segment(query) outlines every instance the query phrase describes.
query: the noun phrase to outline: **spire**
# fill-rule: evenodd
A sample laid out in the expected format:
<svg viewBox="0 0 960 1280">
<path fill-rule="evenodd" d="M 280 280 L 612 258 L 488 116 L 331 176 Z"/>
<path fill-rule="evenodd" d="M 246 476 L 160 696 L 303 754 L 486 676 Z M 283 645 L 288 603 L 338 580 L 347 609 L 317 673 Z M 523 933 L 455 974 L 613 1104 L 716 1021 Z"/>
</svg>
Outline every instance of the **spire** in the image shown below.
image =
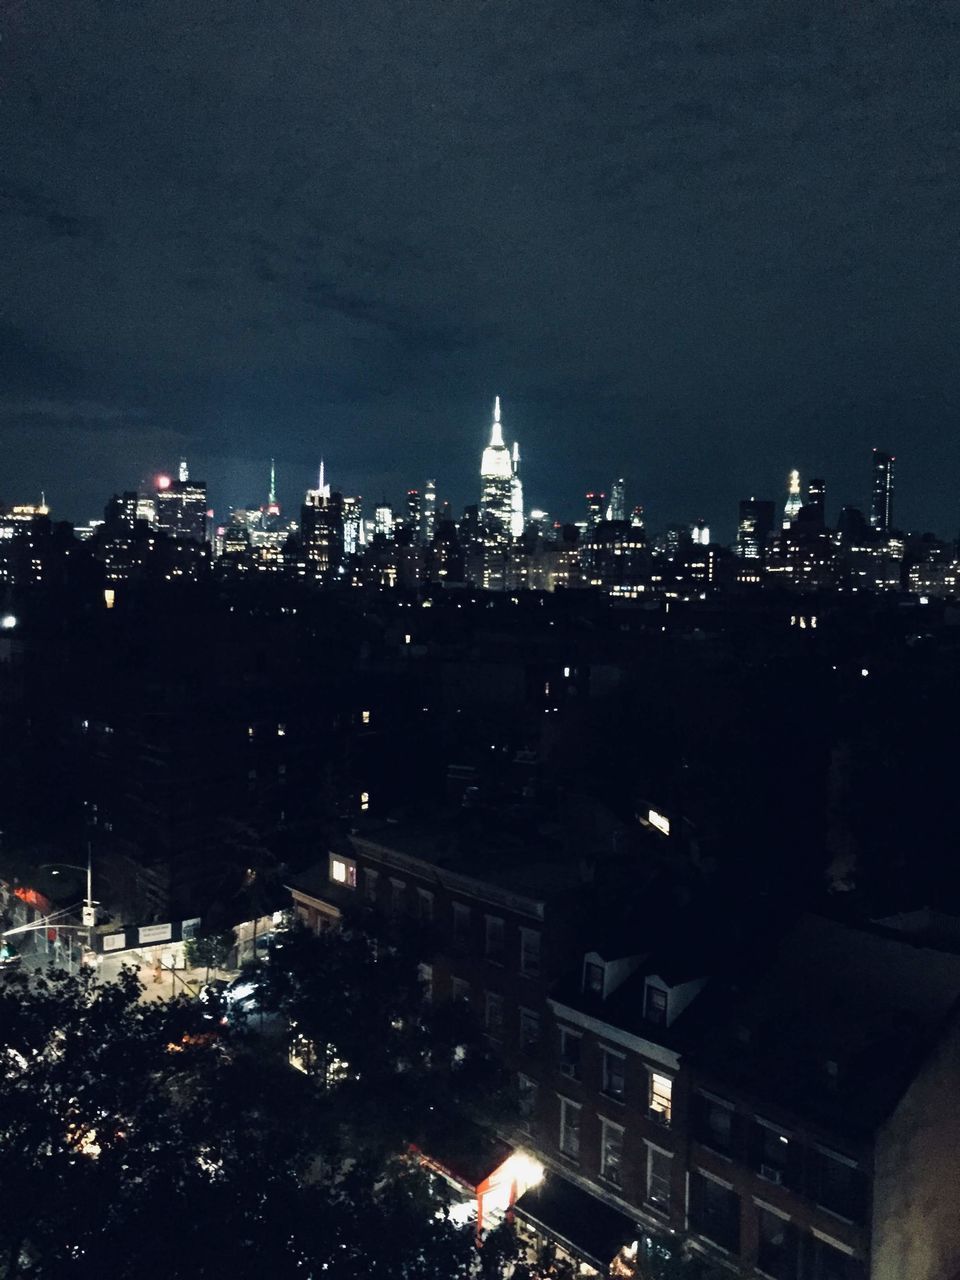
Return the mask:
<svg viewBox="0 0 960 1280">
<path fill-rule="evenodd" d="M 494 414 L 490 444 L 491 448 L 504 448 L 505 446 L 502 431 L 500 401 L 499 396 L 496 396 L 495 401 Z"/>
<path fill-rule="evenodd" d="M 318 492 L 321 500 L 329 498 L 330 494 L 330 487 L 325 481 L 325 467 L 324 460 L 321 458 L 319 471 Z"/>
<path fill-rule="evenodd" d="M 271 457 L 270 470 L 270 481 L 268 499 L 268 504 L 272 506 L 276 505 L 276 489 L 275 466 L 275 460 Z"/>
</svg>

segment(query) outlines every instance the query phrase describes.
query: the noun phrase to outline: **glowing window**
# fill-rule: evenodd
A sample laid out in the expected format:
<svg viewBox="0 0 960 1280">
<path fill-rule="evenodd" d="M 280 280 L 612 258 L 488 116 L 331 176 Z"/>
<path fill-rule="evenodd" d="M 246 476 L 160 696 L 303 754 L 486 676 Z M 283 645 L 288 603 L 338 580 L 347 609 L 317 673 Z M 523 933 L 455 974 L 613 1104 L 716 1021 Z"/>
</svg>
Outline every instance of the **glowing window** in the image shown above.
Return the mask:
<svg viewBox="0 0 960 1280">
<path fill-rule="evenodd" d="M 361 720 L 362 724 L 366 725 L 370 723 L 370 718 L 371 714 L 369 710 L 365 710 L 361 712 Z"/>
<path fill-rule="evenodd" d="M 356 888 L 357 882 L 357 870 L 356 863 L 351 860 L 345 859 L 335 855 L 330 856 L 330 878 L 334 882 L 350 888 Z"/>
<path fill-rule="evenodd" d="M 672 1112 L 672 1078 L 656 1072 L 650 1072 L 649 1107 L 651 1117 L 666 1125 L 670 1125 Z"/>
</svg>

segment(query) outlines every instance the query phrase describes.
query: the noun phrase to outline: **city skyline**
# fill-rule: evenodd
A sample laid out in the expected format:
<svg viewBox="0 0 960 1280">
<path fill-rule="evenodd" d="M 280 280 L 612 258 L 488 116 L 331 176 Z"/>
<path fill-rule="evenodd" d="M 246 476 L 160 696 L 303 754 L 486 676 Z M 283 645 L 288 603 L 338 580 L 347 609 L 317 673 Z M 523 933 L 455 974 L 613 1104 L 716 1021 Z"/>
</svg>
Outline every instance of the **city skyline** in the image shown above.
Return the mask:
<svg viewBox="0 0 960 1280">
<path fill-rule="evenodd" d="M 827 474 L 831 503 L 866 502 L 862 458 L 876 445 L 904 459 L 897 500 L 905 524 L 951 530 L 957 522 L 960 307 L 954 290 L 956 170 L 951 162 L 956 31 L 945 3 L 810 13 L 809 6 L 706 5 L 591 7 L 560 0 L 546 34 L 528 13 L 421 4 L 368 22 L 340 0 L 279 24 L 252 0 L 212 1 L 208 23 L 168 13 L 135 36 L 122 10 L 36 0 L 4 34 L 4 315 L 0 333 L 0 425 L 5 499 L 44 487 L 62 514 L 88 520 L 107 489 L 133 483 L 186 452 L 198 473 L 222 478 L 218 509 L 260 494 L 263 458 L 276 455 L 285 504 L 299 495 L 322 452 L 346 489 L 379 497 L 434 474 L 457 507 L 474 500 L 471 462 L 494 394 L 501 394 L 524 449 L 525 484 L 532 500 L 574 511 L 583 492 L 623 474 L 656 525 L 700 517 L 728 531 L 737 499 L 754 494 L 778 497 L 782 473 Z"/>
</svg>

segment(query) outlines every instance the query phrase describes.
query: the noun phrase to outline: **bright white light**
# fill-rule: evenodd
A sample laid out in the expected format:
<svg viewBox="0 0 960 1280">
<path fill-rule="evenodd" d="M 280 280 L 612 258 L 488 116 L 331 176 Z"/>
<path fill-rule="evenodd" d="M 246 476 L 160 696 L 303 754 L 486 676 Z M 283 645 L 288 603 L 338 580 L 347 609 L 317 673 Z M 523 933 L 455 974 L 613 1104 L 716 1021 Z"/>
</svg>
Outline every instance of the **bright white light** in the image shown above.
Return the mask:
<svg viewBox="0 0 960 1280">
<path fill-rule="evenodd" d="M 865 667 L 861 669 L 861 676 L 865 678 L 869 676 L 869 669 Z"/>
<path fill-rule="evenodd" d="M 648 821 L 652 826 L 663 834 L 669 836 L 670 832 L 670 821 L 668 817 L 652 808 L 648 810 Z"/>
<path fill-rule="evenodd" d="M 159 475 L 156 481 L 157 489 L 161 491 L 169 489 L 171 482 L 171 478 L 167 475 Z"/>
<path fill-rule="evenodd" d="M 12 630 L 17 626 L 18 620 L 13 614 L 4 614 L 0 620 L 0 627 L 4 630 Z"/>
<path fill-rule="evenodd" d="M 334 859 L 331 866 L 332 878 L 339 883 L 346 883 L 346 864 L 342 861 L 338 859 Z"/>
</svg>

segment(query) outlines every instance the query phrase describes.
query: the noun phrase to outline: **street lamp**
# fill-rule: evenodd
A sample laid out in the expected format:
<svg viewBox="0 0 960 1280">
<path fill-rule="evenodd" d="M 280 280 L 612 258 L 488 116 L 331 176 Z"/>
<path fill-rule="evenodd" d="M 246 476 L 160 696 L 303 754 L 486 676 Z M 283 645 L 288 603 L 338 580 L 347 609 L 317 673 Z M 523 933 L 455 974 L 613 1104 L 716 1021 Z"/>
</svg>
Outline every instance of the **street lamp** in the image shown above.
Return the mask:
<svg viewBox="0 0 960 1280">
<path fill-rule="evenodd" d="M 59 875 L 59 870 L 64 868 L 82 872 L 86 874 L 86 895 L 82 911 L 82 926 L 92 929 L 96 922 L 96 904 L 92 898 L 92 856 L 89 843 L 88 844 L 88 857 L 86 867 L 73 864 L 60 863 L 42 864 L 37 870 L 51 869 L 51 875 Z"/>
</svg>

